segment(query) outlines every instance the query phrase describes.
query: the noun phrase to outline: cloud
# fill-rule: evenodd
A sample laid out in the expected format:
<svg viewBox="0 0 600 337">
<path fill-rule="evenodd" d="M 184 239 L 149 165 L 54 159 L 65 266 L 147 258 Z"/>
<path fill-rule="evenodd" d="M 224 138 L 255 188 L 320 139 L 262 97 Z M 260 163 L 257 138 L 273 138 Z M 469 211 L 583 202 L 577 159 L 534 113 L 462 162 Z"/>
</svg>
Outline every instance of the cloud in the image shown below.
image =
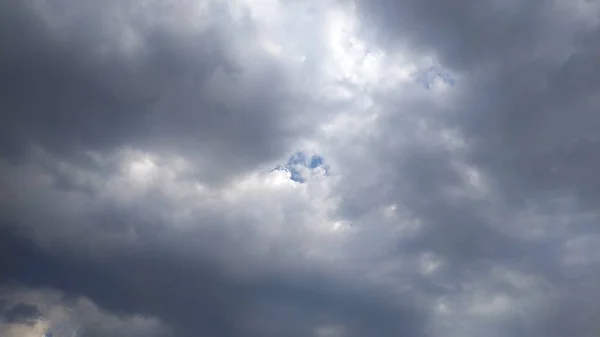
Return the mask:
<svg viewBox="0 0 600 337">
<path fill-rule="evenodd" d="M 598 38 L 598 7 L 596 2 L 573 2 L 535 1 L 526 5 L 493 1 L 446 3 L 431 1 L 358 2 L 358 12 L 365 21 L 365 35 L 382 48 L 399 52 L 411 48 L 431 55 L 444 67 L 459 74 L 451 90 L 425 98 L 415 95 L 379 95 L 380 115 L 373 136 L 368 140 L 365 170 L 355 167 L 347 172 L 347 184 L 359 180 L 361 176 L 377 174 L 378 178 L 358 191 L 344 187 L 345 207 L 350 214 L 367 215 L 377 204 L 404 205 L 423 225 L 412 244 L 400 248 L 429 251 L 442 261 L 443 287 L 464 289 L 465 277 L 483 279 L 488 270 L 498 266 L 536 276 L 541 283 L 549 282 L 543 293 L 528 292 L 529 299 L 513 302 L 498 299 L 495 305 L 511 307 L 511 316 L 520 308 L 524 311 L 511 319 L 505 318 L 481 333 L 496 335 L 527 334 L 560 335 L 559 329 L 545 329 L 550 320 L 577 335 L 587 335 L 595 331 L 592 323 L 577 317 L 595 317 L 597 311 L 581 300 L 569 301 L 572 314 L 548 314 L 546 308 L 526 309 L 530 304 L 548 301 L 553 308 L 569 298 L 576 298 L 590 292 L 573 286 L 596 276 L 575 272 L 574 265 L 556 262 L 566 258 L 569 243 L 580 235 L 595 239 L 599 234 L 593 224 L 597 222 L 595 177 L 588 173 L 595 165 L 593 153 L 597 139 L 590 126 L 595 124 L 597 103 L 590 93 L 598 88 L 595 73 L 598 50 L 590 41 Z M 479 324 L 467 323 L 463 333 L 475 333 Z M 589 252 L 578 256 L 587 264 L 591 256 Z M 331 152 L 343 153 L 345 149 L 337 148 Z"/>
<path fill-rule="evenodd" d="M 0 4 L 1 85 L 0 167 L 0 256 L 0 292 L 4 316 L 18 308 L 0 327 L 5 336 L 37 335 L 66 322 L 84 337 L 109 333 L 131 336 L 419 336 L 590 336 L 598 331 L 598 214 L 596 100 L 600 11 L 597 2 L 538 0 L 525 4 L 508 1 L 280 1 L 64 1 L 28 1 Z"/>
<path fill-rule="evenodd" d="M 280 276 L 264 277 L 248 282 L 242 282 L 220 270 L 219 266 L 203 261 L 197 257 L 174 252 L 170 247 L 163 248 L 150 245 L 131 251 L 119 251 L 100 260 L 95 260 L 82 256 L 69 256 L 68 252 L 51 254 L 46 253 L 12 233 L 5 230 L 3 234 L 3 253 L 12 253 L 16 258 L 1 269 L 16 279 L 20 285 L 30 287 L 50 287 L 67 292 L 71 296 L 85 295 L 106 310 L 123 315 L 139 314 L 163 319 L 180 335 L 213 334 L 224 336 L 244 336 L 259 333 L 276 334 L 284 331 L 297 336 L 307 335 L 321 324 L 342 324 L 355 335 L 365 331 L 378 331 L 387 334 L 400 329 L 414 334 L 419 325 L 413 309 L 379 300 L 371 295 L 357 293 L 335 286 L 327 279 L 317 275 L 293 279 Z"/>
<path fill-rule="evenodd" d="M 595 72 L 598 49 L 588 42 L 598 37 L 597 2 L 579 1 L 569 3 L 557 1 L 534 1 L 525 6 L 509 2 L 486 1 L 475 5 L 468 1 L 450 4 L 435 1 L 423 2 L 401 1 L 390 4 L 375 1 L 358 4 L 365 19 L 380 20 L 376 27 L 386 27 L 379 36 L 399 44 L 408 41 L 430 51 L 444 66 L 461 71 L 467 77 L 456 86 L 452 106 L 444 106 L 444 126 L 458 130 L 469 146 L 469 160 L 491 171 L 490 175 L 506 188 L 515 188 L 510 197 L 520 199 L 520 195 L 543 189 L 574 189 L 577 194 L 587 188 L 574 181 L 567 186 L 560 186 L 567 176 L 579 176 L 573 171 L 557 170 L 557 164 L 580 168 L 588 166 L 576 162 L 584 159 L 556 156 L 575 156 L 580 145 L 596 143 L 597 138 L 589 127 L 596 119 L 591 113 L 597 104 L 591 95 L 598 85 Z M 403 29 L 388 29 L 401 24 Z M 390 15 L 401 17 L 392 20 Z"/>
<path fill-rule="evenodd" d="M 4 320 L 7 323 L 20 323 L 28 325 L 32 325 L 34 322 L 41 314 L 39 310 L 35 305 L 19 302 L 13 306 L 9 309 L 3 312 Z"/>
<path fill-rule="evenodd" d="M 300 136 L 298 127 L 310 127 L 310 121 L 299 123 L 289 117 L 304 112 L 307 106 L 301 102 L 308 99 L 296 84 L 301 79 L 287 61 L 278 59 L 256 45 L 257 41 L 254 24 L 244 16 L 238 19 L 232 18 L 225 3 L 179 1 L 171 5 L 156 0 L 137 4 L 110 1 L 101 6 L 89 1 L 78 3 L 62 2 L 50 4 L 30 2 L 5 5 L 3 49 L 11 51 L 2 55 L 1 61 L 6 72 L 3 84 L 8 90 L 2 100 L 3 111 L 7 111 L 3 125 L 3 153 L 9 157 L 20 157 L 32 146 L 42 143 L 47 150 L 69 157 L 85 151 L 107 152 L 118 146 L 134 146 L 147 150 L 183 153 L 201 163 L 204 169 L 199 174 L 209 180 L 219 180 L 260 163 L 264 159 L 274 159 Z M 198 23 L 207 16 L 209 22 Z M 188 19 L 178 19 L 182 14 Z"/>
</svg>

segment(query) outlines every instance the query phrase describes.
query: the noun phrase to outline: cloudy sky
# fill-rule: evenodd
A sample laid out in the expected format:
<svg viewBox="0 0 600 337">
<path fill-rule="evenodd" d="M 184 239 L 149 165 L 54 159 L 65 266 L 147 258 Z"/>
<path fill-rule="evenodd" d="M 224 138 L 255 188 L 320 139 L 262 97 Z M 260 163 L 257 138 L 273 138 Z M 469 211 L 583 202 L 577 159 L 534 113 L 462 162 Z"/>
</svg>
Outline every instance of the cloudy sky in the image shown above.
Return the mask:
<svg viewBox="0 0 600 337">
<path fill-rule="evenodd" d="M 600 43 L 600 3 L 592 0 L 25 0 L 0 2 L 0 304 L 0 337 L 193 337 L 464 337 L 584 337 L 600 335 Z"/>
</svg>

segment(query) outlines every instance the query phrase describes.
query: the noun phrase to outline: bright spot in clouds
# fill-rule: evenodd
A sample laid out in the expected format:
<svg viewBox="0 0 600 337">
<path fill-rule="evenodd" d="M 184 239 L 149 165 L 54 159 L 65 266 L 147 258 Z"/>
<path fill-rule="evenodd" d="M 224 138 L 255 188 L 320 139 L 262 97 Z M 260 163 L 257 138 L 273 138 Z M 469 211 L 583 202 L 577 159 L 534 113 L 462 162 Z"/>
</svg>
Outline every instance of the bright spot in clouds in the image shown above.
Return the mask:
<svg viewBox="0 0 600 337">
<path fill-rule="evenodd" d="M 144 181 L 150 178 L 155 167 L 154 163 L 149 157 L 145 156 L 141 156 L 138 158 L 132 159 L 129 165 L 129 173 L 133 179 L 138 180 Z"/>
</svg>

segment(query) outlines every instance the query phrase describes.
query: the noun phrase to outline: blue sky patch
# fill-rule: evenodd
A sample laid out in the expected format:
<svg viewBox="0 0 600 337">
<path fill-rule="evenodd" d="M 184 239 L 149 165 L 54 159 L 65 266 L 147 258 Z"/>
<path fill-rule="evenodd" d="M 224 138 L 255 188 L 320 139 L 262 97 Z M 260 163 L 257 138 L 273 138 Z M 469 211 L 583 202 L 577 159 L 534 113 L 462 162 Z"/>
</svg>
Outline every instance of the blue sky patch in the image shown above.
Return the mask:
<svg viewBox="0 0 600 337">
<path fill-rule="evenodd" d="M 299 183 L 303 183 L 307 180 L 302 174 L 302 167 L 304 167 L 312 170 L 321 167 L 327 172 L 328 168 L 324 163 L 324 158 L 317 154 L 307 157 L 305 153 L 301 152 L 295 152 L 288 160 L 287 165 L 279 165 L 273 170 L 281 170 L 290 172 L 291 176 L 291 180 Z"/>
</svg>

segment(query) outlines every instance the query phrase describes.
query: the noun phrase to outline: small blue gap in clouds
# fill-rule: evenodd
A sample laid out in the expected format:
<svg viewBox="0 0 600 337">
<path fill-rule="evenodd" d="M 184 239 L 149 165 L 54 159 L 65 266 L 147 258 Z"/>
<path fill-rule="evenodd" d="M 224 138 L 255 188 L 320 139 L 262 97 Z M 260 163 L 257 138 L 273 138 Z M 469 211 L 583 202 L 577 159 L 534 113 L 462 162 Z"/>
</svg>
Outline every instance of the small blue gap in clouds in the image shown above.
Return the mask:
<svg viewBox="0 0 600 337">
<path fill-rule="evenodd" d="M 290 169 L 291 176 L 290 179 L 296 182 L 300 183 L 304 183 L 305 181 L 306 180 L 302 177 L 301 173 L 292 168 L 293 169 Z"/>
<path fill-rule="evenodd" d="M 318 167 L 323 165 L 323 159 L 322 157 L 317 155 L 313 155 L 308 166 L 309 168 L 314 169 Z"/>
<path fill-rule="evenodd" d="M 312 170 L 321 167 L 324 169 L 326 174 L 328 173 L 328 166 L 324 165 L 324 158 L 318 154 L 313 155 L 309 158 L 302 152 L 295 152 L 288 160 L 287 165 L 278 165 L 273 171 L 277 170 L 290 172 L 291 175 L 290 180 L 300 183 L 303 183 L 307 180 L 302 175 L 299 169 L 300 165 L 306 167 Z"/>
<path fill-rule="evenodd" d="M 287 166 L 298 165 L 306 165 L 306 156 L 301 152 L 297 152 L 289 158 L 287 165 Z"/>
</svg>

